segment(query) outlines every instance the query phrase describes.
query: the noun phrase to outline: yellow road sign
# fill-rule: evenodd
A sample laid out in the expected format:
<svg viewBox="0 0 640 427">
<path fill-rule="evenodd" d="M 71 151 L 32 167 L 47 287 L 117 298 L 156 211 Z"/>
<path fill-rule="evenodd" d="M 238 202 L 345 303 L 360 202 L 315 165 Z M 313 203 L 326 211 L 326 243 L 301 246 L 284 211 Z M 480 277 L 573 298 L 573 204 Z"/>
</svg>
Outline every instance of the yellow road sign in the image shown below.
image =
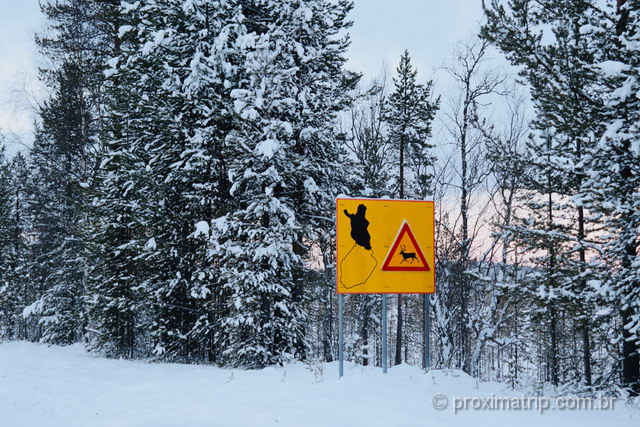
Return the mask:
<svg viewBox="0 0 640 427">
<path fill-rule="evenodd" d="M 430 201 L 375 199 L 353 199 L 341 198 L 336 200 L 337 230 L 337 293 L 435 293 L 435 285 L 434 203 Z"/>
</svg>

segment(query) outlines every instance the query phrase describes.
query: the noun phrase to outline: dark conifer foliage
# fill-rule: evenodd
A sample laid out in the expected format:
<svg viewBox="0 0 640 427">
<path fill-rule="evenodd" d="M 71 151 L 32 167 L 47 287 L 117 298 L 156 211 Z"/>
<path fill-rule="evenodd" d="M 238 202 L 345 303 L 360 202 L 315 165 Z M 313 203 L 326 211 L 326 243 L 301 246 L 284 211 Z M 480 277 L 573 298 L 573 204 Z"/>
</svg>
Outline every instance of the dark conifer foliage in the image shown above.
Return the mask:
<svg viewBox="0 0 640 427">
<path fill-rule="evenodd" d="M 588 385 L 601 382 L 610 373 L 601 371 L 601 377 L 594 377 L 591 364 L 593 325 L 602 320 L 615 323 L 617 315 L 624 326 L 620 337 L 623 381 L 637 390 L 639 366 L 635 320 L 638 315 L 637 277 L 628 269 L 637 259 L 637 228 L 633 223 L 635 212 L 631 200 L 639 188 L 633 184 L 632 132 L 621 130 L 637 109 L 623 92 L 632 91 L 635 49 L 629 43 L 636 35 L 636 22 L 639 11 L 637 3 L 621 0 L 607 4 L 587 1 L 577 2 L 511 0 L 506 7 L 493 0 L 486 8 L 488 20 L 482 34 L 501 49 L 512 63 L 522 66 L 521 74 L 529 82 L 536 110 L 533 128 L 538 131 L 531 142 L 528 157 L 534 167 L 527 188 L 535 193 L 531 195 L 529 207 L 539 219 L 530 218 L 515 230 L 527 244 L 546 246 L 546 257 L 539 259 L 546 270 L 531 273 L 547 282 L 547 291 L 537 294 L 544 297 L 549 321 L 550 365 L 551 381 L 557 383 L 562 371 L 572 370 L 572 366 L 558 366 L 560 360 L 571 360 L 561 354 L 565 344 L 560 342 L 558 318 L 569 315 L 582 336 L 582 380 Z M 594 319 L 594 312 L 607 313 L 611 303 L 617 313 L 613 318 Z M 630 222 L 622 226 L 619 220 L 623 217 Z"/>
<path fill-rule="evenodd" d="M 48 0 L 41 7 L 48 25 L 35 37 L 46 64 L 40 75 L 48 94 L 37 110 L 35 140 L 28 154 L 9 154 L 0 140 L 0 339 L 25 339 L 56 344 L 82 343 L 105 356 L 254 368 L 294 361 L 334 361 L 337 356 L 337 308 L 335 292 L 335 197 L 436 198 L 437 292 L 432 298 L 432 368 L 460 368 L 476 377 L 518 385 L 535 380 L 588 392 L 625 387 L 631 394 L 640 392 L 640 288 L 639 284 L 640 172 L 640 4 L 639 0 L 591 1 L 532 0 L 484 1 L 486 18 L 480 36 L 455 46 L 452 65 L 445 67 L 450 86 L 422 82 L 406 50 L 394 73 L 367 84 L 347 68 L 351 0 Z M 364 365 L 379 365 L 382 359 L 380 295 L 346 296 L 346 358 Z M 389 331 L 396 364 L 422 362 L 422 300 L 412 296 L 391 297 Z M 492 66 L 492 45 L 519 69 L 518 82 Z M 527 117 L 524 91 L 529 93 L 534 111 Z M 506 107 L 506 114 L 493 116 L 493 106 Z M 357 239 L 366 247 L 370 235 Z"/>
<path fill-rule="evenodd" d="M 430 194 L 433 183 L 433 169 L 435 158 L 430 150 L 434 147 L 427 141 L 431 137 L 432 123 L 439 105 L 439 99 L 431 100 L 431 91 L 434 83 L 430 81 L 424 85 L 417 82 L 417 70 L 413 68 L 408 51 L 404 51 L 396 71 L 397 76 L 394 80 L 394 89 L 389 98 L 389 105 L 386 118 L 389 128 L 389 135 L 391 148 L 398 165 L 397 185 L 394 194 L 401 199 L 411 195 L 409 190 L 414 186 L 404 185 L 409 182 L 408 171 L 415 175 L 410 181 L 416 183 L 415 189 L 419 196 L 423 198 Z M 403 295 L 399 293 L 397 307 L 397 323 L 395 357 L 395 364 L 401 364 L 402 358 L 404 317 L 403 312 Z"/>
<path fill-rule="evenodd" d="M 41 119 L 30 158 L 31 177 L 29 181 L 29 196 L 28 213 L 30 217 L 33 242 L 30 246 L 30 279 L 40 294 L 40 299 L 34 303 L 34 311 L 43 329 L 42 341 L 67 344 L 78 341 L 82 335 L 85 318 L 83 298 L 85 261 L 83 228 L 86 224 L 83 210 L 87 203 L 84 197 L 84 187 L 88 161 L 87 152 L 90 119 L 82 88 L 82 73 L 74 64 L 67 63 L 57 72 L 56 93 L 42 108 Z"/>
<path fill-rule="evenodd" d="M 385 117 L 389 127 L 389 136 L 391 145 L 397 157 L 398 167 L 397 189 L 393 192 L 401 198 L 412 197 L 416 191 L 421 198 L 430 195 L 433 184 L 433 169 L 436 158 L 431 151 L 434 147 L 429 141 L 432 133 L 432 123 L 439 107 L 440 99 L 432 97 L 433 81 L 429 81 L 425 84 L 418 83 L 417 78 L 418 70 L 412 66 L 409 52 L 405 51 L 402 55 L 396 70 L 397 77 L 393 79 L 394 89 L 389 98 Z M 411 173 L 416 176 L 410 177 L 405 177 Z M 405 186 L 405 182 L 414 184 Z"/>
<path fill-rule="evenodd" d="M 24 158 L 21 156 L 11 163 L 7 157 L 4 141 L 0 139 L 0 259 L 0 336 L 8 339 L 19 338 L 24 338 L 24 328 L 21 319 L 27 296 L 24 291 L 26 283 L 20 276 L 23 271 L 26 260 L 24 241 L 21 237 L 22 211 L 21 203 L 23 199 L 22 184 L 17 184 L 13 177 L 24 178 Z"/>
</svg>

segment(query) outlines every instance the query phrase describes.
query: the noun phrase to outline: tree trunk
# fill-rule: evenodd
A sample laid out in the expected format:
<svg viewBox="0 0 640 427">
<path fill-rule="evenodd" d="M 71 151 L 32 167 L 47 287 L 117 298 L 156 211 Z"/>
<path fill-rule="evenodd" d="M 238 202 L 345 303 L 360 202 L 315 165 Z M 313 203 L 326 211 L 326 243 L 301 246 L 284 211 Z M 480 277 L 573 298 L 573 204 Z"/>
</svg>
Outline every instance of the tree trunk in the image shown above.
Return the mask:
<svg viewBox="0 0 640 427">
<path fill-rule="evenodd" d="M 466 373 L 471 374 L 470 351 L 469 346 L 470 342 L 467 324 L 468 317 L 469 291 L 470 284 L 466 272 L 469 260 L 470 248 L 468 220 L 468 199 L 469 195 L 468 180 L 467 135 L 470 119 L 470 111 L 471 101 L 469 97 L 470 89 L 470 80 L 466 80 L 466 96 L 463 111 L 463 124 L 460 139 L 461 169 L 461 211 L 462 231 L 460 252 L 460 260 L 461 264 L 459 289 L 461 302 L 460 315 L 459 322 L 460 334 L 461 367 Z"/>
<path fill-rule="evenodd" d="M 395 365 L 401 364 L 402 360 L 403 329 L 403 295 L 398 293 L 397 318 L 397 331 L 396 338 L 395 361 Z M 404 129 L 400 141 L 400 182 L 399 195 L 400 199 L 404 199 L 404 147 L 405 143 L 404 138 Z"/>
<path fill-rule="evenodd" d="M 627 304 L 627 307 L 621 311 L 621 317 L 623 328 L 623 343 L 622 366 L 623 386 L 630 388 L 633 395 L 640 395 L 640 356 L 638 351 L 637 336 L 631 333 L 625 325 L 629 324 L 632 320 L 634 313 L 630 305 Z M 631 270 L 631 259 L 637 258 L 637 253 L 635 245 L 627 245 L 627 256 L 623 264 L 626 270 Z"/>
<path fill-rule="evenodd" d="M 403 341 L 402 337 L 403 331 L 403 295 L 398 293 L 397 321 L 397 334 L 395 354 L 395 364 L 397 365 L 402 363 L 402 347 Z"/>
<path fill-rule="evenodd" d="M 559 380 L 558 370 L 557 347 L 557 324 L 555 308 L 551 306 L 549 310 L 550 314 L 550 337 L 551 345 L 549 359 L 550 357 L 550 374 L 552 383 L 554 386 L 558 386 Z"/>
<path fill-rule="evenodd" d="M 582 313 L 583 317 L 582 325 L 583 351 L 583 363 L 584 367 L 585 383 L 587 386 L 591 386 L 592 382 L 590 349 L 589 328 L 590 327 L 588 313 Z M 583 244 L 585 237 L 585 228 L 584 211 L 582 206 L 578 206 L 578 237 L 580 248 L 579 252 L 580 264 L 580 271 L 584 276 L 586 261 L 586 256 Z M 583 276 L 580 284 L 582 292 L 585 291 L 587 287 L 586 280 Z M 581 178 L 578 183 L 579 187 L 581 184 Z M 580 145 L 578 142 L 578 150 L 580 150 Z"/>
<path fill-rule="evenodd" d="M 323 321 L 323 336 L 322 340 L 323 348 L 323 353 L 325 362 L 333 362 L 331 341 L 332 342 L 333 311 L 332 304 L 332 291 L 327 291 L 327 303 L 324 308 Z"/>
<path fill-rule="evenodd" d="M 632 308 L 628 306 L 621 311 L 621 317 L 623 328 L 622 380 L 624 386 L 630 387 L 634 395 L 640 395 L 640 357 L 638 353 L 638 347 L 635 336 L 624 326 L 630 323 L 634 314 Z M 623 8 L 627 0 L 616 0 L 617 12 L 619 16 L 616 27 L 616 35 L 620 37 L 625 30 L 629 19 L 629 8 Z M 626 256 L 623 261 L 623 267 L 626 269 L 631 269 L 631 260 L 637 257 L 637 251 L 636 244 L 630 244 L 626 246 Z M 621 177 L 625 180 L 631 179 L 632 175 L 629 167 L 625 167 L 621 172 Z M 630 150 L 627 142 L 625 152 Z M 629 200 L 633 197 L 627 193 L 627 199 Z M 637 286 L 640 284 L 636 283 L 633 285 Z"/>
<path fill-rule="evenodd" d="M 363 342 L 363 357 L 362 362 L 363 366 L 369 366 L 369 353 L 368 349 L 369 345 L 369 322 L 371 314 L 370 309 L 369 301 L 371 297 L 368 295 L 363 295 L 363 301 L 364 305 L 363 318 L 362 332 Z"/>
<path fill-rule="evenodd" d="M 551 344 L 550 355 L 550 374 L 552 382 L 554 386 L 558 386 L 558 371 L 557 348 L 557 328 L 556 313 L 553 300 L 549 303 L 550 325 L 550 338 Z M 554 290 L 555 286 L 555 248 L 552 240 L 549 246 L 549 276 L 548 281 L 550 290 Z M 547 228 L 549 231 L 553 230 L 553 213 L 552 182 L 550 174 L 549 173 L 548 178 L 548 224 Z M 549 138 L 548 143 L 548 147 L 550 150 L 551 141 Z"/>
<path fill-rule="evenodd" d="M 590 340 L 589 329 L 590 325 L 587 319 L 585 319 L 582 329 L 583 341 L 583 358 L 585 379 L 585 383 L 588 387 L 592 385 L 591 361 L 590 354 Z"/>
</svg>

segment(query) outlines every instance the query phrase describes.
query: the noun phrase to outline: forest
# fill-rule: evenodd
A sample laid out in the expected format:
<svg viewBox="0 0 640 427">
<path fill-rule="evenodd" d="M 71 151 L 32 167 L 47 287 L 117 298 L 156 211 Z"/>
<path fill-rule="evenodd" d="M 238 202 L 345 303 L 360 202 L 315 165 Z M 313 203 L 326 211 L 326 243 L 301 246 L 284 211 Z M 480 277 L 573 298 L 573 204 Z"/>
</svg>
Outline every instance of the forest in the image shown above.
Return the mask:
<svg viewBox="0 0 640 427">
<path fill-rule="evenodd" d="M 15 154 L 0 150 L 0 341 L 22 340 L 59 345 L 79 344 L 108 357 L 253 369 L 299 361 L 334 361 L 338 353 L 335 236 L 336 197 L 401 198 L 436 201 L 436 293 L 430 296 L 431 369 L 459 369 L 479 379 L 504 382 L 514 387 L 524 384 L 551 385 L 582 392 L 624 390 L 637 395 L 640 388 L 640 0 L 483 0 L 484 19 L 473 37 L 455 46 L 445 70 L 450 86 L 420 78 L 407 50 L 388 71 L 369 81 L 346 66 L 353 1 L 338 0 L 46 0 L 40 5 L 47 24 L 34 38 L 44 60 L 38 75 L 48 94 L 38 106 L 33 147 Z M 381 366 L 381 295 L 348 295 L 345 299 L 345 357 L 361 365 Z M 389 295 L 389 363 L 422 365 L 423 295 Z M 489 52 L 497 52 L 510 64 L 514 74 L 492 65 Z"/>
</svg>

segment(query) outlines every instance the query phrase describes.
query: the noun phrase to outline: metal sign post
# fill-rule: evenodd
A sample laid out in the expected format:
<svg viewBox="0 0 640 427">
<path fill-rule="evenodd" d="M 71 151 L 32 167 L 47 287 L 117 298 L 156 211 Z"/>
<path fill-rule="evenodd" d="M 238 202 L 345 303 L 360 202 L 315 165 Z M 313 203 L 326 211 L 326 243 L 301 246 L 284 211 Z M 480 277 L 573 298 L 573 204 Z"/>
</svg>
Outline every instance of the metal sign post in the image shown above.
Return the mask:
<svg viewBox="0 0 640 427">
<path fill-rule="evenodd" d="M 343 352 L 344 346 L 344 294 L 339 294 L 338 299 L 339 297 L 339 378 L 343 377 L 344 371 L 344 356 Z"/>
<path fill-rule="evenodd" d="M 423 368 L 428 371 L 430 368 L 430 329 L 431 325 L 430 318 L 430 294 L 425 294 L 423 302 L 424 330 L 424 351 Z"/>
<path fill-rule="evenodd" d="M 382 297 L 382 362 L 383 374 L 387 373 L 388 360 L 387 341 L 387 294 L 383 294 Z"/>
</svg>

